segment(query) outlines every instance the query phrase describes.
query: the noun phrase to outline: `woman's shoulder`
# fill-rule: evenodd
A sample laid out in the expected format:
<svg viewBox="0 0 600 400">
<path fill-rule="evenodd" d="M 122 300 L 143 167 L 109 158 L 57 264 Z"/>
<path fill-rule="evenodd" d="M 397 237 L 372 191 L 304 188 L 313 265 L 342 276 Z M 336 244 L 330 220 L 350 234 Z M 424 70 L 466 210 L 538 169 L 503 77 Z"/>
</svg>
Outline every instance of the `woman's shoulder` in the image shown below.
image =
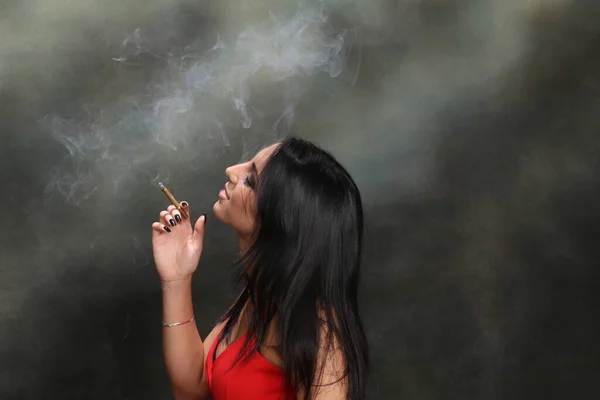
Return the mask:
<svg viewBox="0 0 600 400">
<path fill-rule="evenodd" d="M 217 323 L 203 341 L 204 353 L 204 361 L 206 366 L 206 359 L 213 345 L 225 327 L 226 321 L 222 321 Z"/>
</svg>

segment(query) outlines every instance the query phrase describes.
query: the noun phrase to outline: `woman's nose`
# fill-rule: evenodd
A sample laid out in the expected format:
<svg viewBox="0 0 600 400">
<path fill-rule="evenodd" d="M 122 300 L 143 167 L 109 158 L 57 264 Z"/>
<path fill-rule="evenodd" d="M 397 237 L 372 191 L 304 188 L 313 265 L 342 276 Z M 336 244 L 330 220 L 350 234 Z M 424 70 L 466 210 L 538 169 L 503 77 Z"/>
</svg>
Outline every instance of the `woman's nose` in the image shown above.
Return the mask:
<svg viewBox="0 0 600 400">
<path fill-rule="evenodd" d="M 237 182 L 237 175 L 235 174 L 235 170 L 234 166 L 229 166 L 231 167 L 226 168 L 225 173 L 230 182 L 235 185 Z"/>
</svg>

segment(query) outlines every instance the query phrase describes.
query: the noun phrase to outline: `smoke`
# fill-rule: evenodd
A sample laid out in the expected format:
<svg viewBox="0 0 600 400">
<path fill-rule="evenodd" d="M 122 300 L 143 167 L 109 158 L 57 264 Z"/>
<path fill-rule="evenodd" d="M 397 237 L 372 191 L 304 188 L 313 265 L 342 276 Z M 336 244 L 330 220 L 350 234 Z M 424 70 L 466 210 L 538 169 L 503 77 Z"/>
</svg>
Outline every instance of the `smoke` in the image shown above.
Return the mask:
<svg viewBox="0 0 600 400">
<path fill-rule="evenodd" d="M 76 206 L 99 193 L 130 196 L 126 189 L 139 180 L 153 185 L 160 179 L 168 181 L 172 168 L 196 171 L 211 165 L 211 155 L 230 145 L 231 131 L 250 130 L 256 120 L 261 121 L 258 129 L 277 138 L 289 133 L 295 119 L 296 108 L 303 100 L 314 79 L 323 76 L 342 79 L 345 85 L 354 85 L 359 69 L 359 63 L 350 66 L 349 79 L 340 76 L 348 66 L 348 53 L 353 50 L 358 34 L 357 29 L 334 28 L 329 21 L 324 2 L 302 2 L 278 14 L 268 9 L 255 10 L 257 22 L 238 31 L 232 26 L 215 26 L 189 34 L 179 24 L 187 18 L 171 1 L 153 3 L 165 13 L 162 19 L 136 28 L 118 42 L 113 30 L 104 41 L 101 62 L 125 85 L 119 75 L 131 74 L 132 69 L 149 75 L 145 84 L 119 91 L 101 103 L 95 98 L 70 114 L 47 114 L 38 121 L 67 151 L 64 159 L 52 169 L 45 191 L 49 197 L 57 193 Z M 67 10 L 66 15 L 46 14 L 42 19 L 56 37 L 56 45 L 69 36 L 58 28 L 81 17 L 87 25 L 90 16 L 96 11 L 109 18 L 116 16 L 118 11 L 89 1 L 85 6 Z M 22 48 L 8 40 L 7 53 Z M 115 55 L 107 58 L 107 53 L 119 48 Z M 36 10 L 33 5 L 21 9 Z M 61 65 L 54 58 L 56 70 Z M 80 28 L 81 22 L 69 29 Z"/>
<path fill-rule="evenodd" d="M 199 171 L 212 165 L 215 156 L 231 143 L 232 135 L 253 136 L 259 132 L 276 138 L 286 135 L 296 126 L 298 107 L 310 102 L 316 86 L 325 91 L 325 107 L 315 111 L 317 120 L 320 114 L 353 104 L 357 110 L 339 123 L 324 139 L 339 137 L 359 124 L 374 134 L 353 135 L 372 157 L 390 147 L 390 143 L 408 155 L 420 152 L 404 182 L 415 190 L 427 184 L 427 147 L 433 138 L 423 132 L 423 122 L 434 125 L 439 110 L 468 91 L 501 88 L 504 74 L 528 52 L 526 34 L 532 14 L 567 3 L 458 1 L 445 3 L 430 1 L 367 2 L 343 0 L 248 4 L 241 2 L 214 4 L 161 0 L 124 6 L 108 5 L 92 0 L 75 4 L 56 0 L 49 2 L 21 2 L 6 6 L 0 64 L 0 82 L 11 84 L 24 96 L 31 90 L 26 82 L 34 78 L 38 91 L 52 87 L 52 76 L 68 76 L 81 52 L 93 52 L 103 66 L 101 74 L 110 79 L 110 88 L 92 88 L 96 93 L 58 113 L 43 113 L 37 120 L 66 149 L 65 158 L 51 170 L 45 191 L 48 196 L 59 194 L 74 205 L 100 194 L 115 194 L 141 181 L 151 184 L 177 176 L 173 171 Z M 362 44 L 379 45 L 394 42 L 410 50 L 389 57 L 380 85 L 368 89 L 381 100 L 376 102 L 351 95 L 340 103 L 335 95 L 355 87 L 363 60 Z M 24 49 L 34 47 L 38 61 L 33 65 Z M 383 127 L 395 125 L 396 134 L 386 129 L 371 129 L 372 124 Z M 461 13 L 449 19 L 449 15 L 460 7 Z M 25 25 L 36 25 L 37 30 L 27 31 Z M 379 174 L 383 182 L 393 178 Z M 365 112 L 370 118 L 356 118 Z M 369 179 L 367 184 L 382 184 Z M 110 30 L 103 25 L 110 20 Z"/>
</svg>

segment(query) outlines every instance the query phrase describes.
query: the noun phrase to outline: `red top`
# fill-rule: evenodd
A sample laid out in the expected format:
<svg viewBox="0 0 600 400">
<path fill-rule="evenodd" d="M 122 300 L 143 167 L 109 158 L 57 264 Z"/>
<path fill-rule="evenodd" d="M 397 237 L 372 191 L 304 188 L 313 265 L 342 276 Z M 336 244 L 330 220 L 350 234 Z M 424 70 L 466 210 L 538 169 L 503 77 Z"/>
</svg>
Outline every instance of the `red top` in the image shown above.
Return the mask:
<svg viewBox="0 0 600 400">
<path fill-rule="evenodd" d="M 221 337 L 222 331 L 212 345 L 206 360 L 207 383 L 214 400 L 284 400 L 297 398 L 285 377 L 282 370 L 265 359 L 258 351 L 246 362 L 240 361 L 232 369 L 231 367 L 242 347 L 247 334 L 245 334 L 231 344 L 215 359 L 215 352 Z M 251 343 L 251 347 L 256 343 L 255 339 Z"/>
</svg>

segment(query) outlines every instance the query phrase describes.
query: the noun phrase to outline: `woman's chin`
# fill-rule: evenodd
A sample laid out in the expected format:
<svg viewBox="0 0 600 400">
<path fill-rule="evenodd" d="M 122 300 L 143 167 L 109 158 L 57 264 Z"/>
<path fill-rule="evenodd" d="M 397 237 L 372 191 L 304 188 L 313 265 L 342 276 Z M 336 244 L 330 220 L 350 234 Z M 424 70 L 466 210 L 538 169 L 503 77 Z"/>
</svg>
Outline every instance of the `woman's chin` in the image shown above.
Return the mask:
<svg viewBox="0 0 600 400">
<path fill-rule="evenodd" d="M 226 223 L 226 221 L 224 219 L 224 210 L 222 209 L 222 205 L 219 199 L 214 203 L 213 208 L 213 212 L 216 218 L 222 222 Z"/>
</svg>

